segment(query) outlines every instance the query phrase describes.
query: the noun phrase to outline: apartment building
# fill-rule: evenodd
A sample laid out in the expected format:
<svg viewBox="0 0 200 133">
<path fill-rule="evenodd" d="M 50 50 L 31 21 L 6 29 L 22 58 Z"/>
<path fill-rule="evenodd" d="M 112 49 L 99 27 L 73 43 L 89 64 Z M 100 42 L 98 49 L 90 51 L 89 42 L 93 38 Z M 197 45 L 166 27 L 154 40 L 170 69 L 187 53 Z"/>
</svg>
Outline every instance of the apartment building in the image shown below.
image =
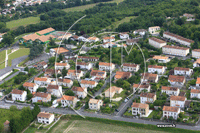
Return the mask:
<svg viewBox="0 0 200 133">
<path fill-rule="evenodd" d="M 196 58 L 200 58 L 200 49 L 193 49 L 192 52 L 192 57 Z"/>
<path fill-rule="evenodd" d="M 166 45 L 168 44 L 164 41 L 160 39 L 154 37 L 150 37 L 152 38 L 149 38 L 149 44 L 154 47 L 157 48 L 161 48 Z"/>
<path fill-rule="evenodd" d="M 178 56 L 183 56 L 184 57 L 188 55 L 189 53 L 189 48 L 182 47 L 176 46 L 175 46 L 166 45 L 162 47 L 162 50 L 163 54 L 168 54 Z"/>
<path fill-rule="evenodd" d="M 83 61 L 90 62 L 88 61 L 94 62 L 99 60 L 99 58 L 97 57 L 92 57 L 82 56 L 78 56 L 78 59 L 81 59 Z"/>
</svg>

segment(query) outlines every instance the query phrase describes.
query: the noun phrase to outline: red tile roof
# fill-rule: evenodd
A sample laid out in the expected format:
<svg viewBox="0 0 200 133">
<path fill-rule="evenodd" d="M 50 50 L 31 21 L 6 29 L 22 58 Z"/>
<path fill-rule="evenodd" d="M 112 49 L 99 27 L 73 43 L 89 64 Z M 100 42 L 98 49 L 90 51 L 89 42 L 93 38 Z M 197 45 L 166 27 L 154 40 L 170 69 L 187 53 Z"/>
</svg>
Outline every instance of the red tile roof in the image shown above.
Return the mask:
<svg viewBox="0 0 200 133">
<path fill-rule="evenodd" d="M 163 111 L 178 112 L 179 108 L 177 107 L 165 106 L 163 107 Z"/>
<path fill-rule="evenodd" d="M 184 76 L 179 76 L 173 75 L 169 75 L 169 80 L 172 82 L 184 82 L 185 78 Z"/>
<path fill-rule="evenodd" d="M 153 37 L 149 38 L 149 39 L 159 43 L 166 43 L 166 42 L 160 39 Z"/>
<path fill-rule="evenodd" d="M 186 99 L 186 97 L 182 96 L 172 96 L 171 95 L 170 100 L 183 101 L 187 100 Z"/>
<path fill-rule="evenodd" d="M 25 87 L 33 87 L 37 84 L 33 83 L 25 82 L 23 85 Z"/>
<path fill-rule="evenodd" d="M 132 105 L 132 107 L 136 108 L 145 109 L 149 108 L 149 105 L 148 104 L 138 103 L 133 102 Z"/>
<path fill-rule="evenodd" d="M 189 50 L 189 48 L 182 47 L 176 46 L 165 45 L 164 47 L 163 45 L 163 48 L 167 48 L 176 49 L 185 50 Z"/>
</svg>

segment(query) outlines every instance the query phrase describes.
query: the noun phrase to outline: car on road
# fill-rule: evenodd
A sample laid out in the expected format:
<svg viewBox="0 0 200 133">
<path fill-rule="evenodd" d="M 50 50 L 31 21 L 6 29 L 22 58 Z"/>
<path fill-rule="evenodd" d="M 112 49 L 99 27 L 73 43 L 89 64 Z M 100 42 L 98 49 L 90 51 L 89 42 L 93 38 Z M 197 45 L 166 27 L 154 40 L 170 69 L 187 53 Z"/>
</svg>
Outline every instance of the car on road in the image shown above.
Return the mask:
<svg viewBox="0 0 200 133">
<path fill-rule="evenodd" d="M 124 102 L 126 102 L 130 99 L 128 98 L 129 97 L 125 98 Z"/>
<path fill-rule="evenodd" d="M 119 112 L 119 110 L 117 109 L 114 110 L 117 112 Z"/>
</svg>

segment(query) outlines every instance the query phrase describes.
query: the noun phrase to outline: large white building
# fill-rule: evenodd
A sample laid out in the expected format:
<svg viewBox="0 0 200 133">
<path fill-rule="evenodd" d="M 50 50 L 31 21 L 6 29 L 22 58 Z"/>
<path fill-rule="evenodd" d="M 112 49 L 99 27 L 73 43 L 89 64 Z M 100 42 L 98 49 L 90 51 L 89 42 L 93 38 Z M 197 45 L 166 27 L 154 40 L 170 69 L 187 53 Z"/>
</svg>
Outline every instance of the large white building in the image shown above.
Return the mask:
<svg viewBox="0 0 200 133">
<path fill-rule="evenodd" d="M 148 73 L 155 73 L 160 74 L 164 74 L 166 69 L 164 66 L 150 65 L 148 67 Z"/>
<path fill-rule="evenodd" d="M 90 70 L 92 67 L 92 63 L 86 62 L 88 63 L 84 62 L 77 62 L 76 65 L 77 69 L 83 69 Z"/>
<path fill-rule="evenodd" d="M 176 107 L 164 106 L 163 109 L 163 117 L 168 119 L 168 118 L 172 117 L 173 119 L 177 119 L 180 112 L 180 108 Z"/>
<path fill-rule="evenodd" d="M 153 27 L 149 27 L 148 31 L 149 31 L 150 34 L 155 35 L 159 34 L 160 27 L 159 26 L 155 26 Z"/>
<path fill-rule="evenodd" d="M 155 55 L 153 58 L 153 59 L 158 61 L 158 63 L 168 63 L 170 61 L 169 57 L 165 56 L 161 56 Z"/>
<path fill-rule="evenodd" d="M 71 96 L 63 95 L 61 99 L 61 106 L 64 107 L 68 107 L 72 106 L 74 108 L 75 107 L 77 102 L 77 98 L 75 96 Z"/>
<path fill-rule="evenodd" d="M 198 89 L 191 89 L 190 98 L 196 98 L 200 99 L 200 90 Z"/>
<path fill-rule="evenodd" d="M 137 72 L 139 70 L 140 66 L 137 64 L 127 63 L 123 63 L 122 67 L 123 65 L 123 71 L 128 72 Z"/>
<path fill-rule="evenodd" d="M 152 38 L 149 38 L 149 43 L 150 45 L 155 47 L 156 48 L 161 48 L 166 45 L 168 44 L 164 41 L 160 39 L 154 37 L 150 37 Z"/>
<path fill-rule="evenodd" d="M 81 87 L 89 88 L 87 87 L 92 88 L 93 88 L 97 86 L 98 83 L 96 81 L 82 80 L 81 81 L 80 85 L 81 83 Z"/>
<path fill-rule="evenodd" d="M 163 37 L 171 40 L 179 43 L 180 44 L 184 45 L 189 47 L 193 42 L 194 44 L 194 41 L 183 37 L 169 32 L 164 32 L 163 35 Z"/>
<path fill-rule="evenodd" d="M 165 54 L 173 55 L 178 56 L 184 56 L 184 57 L 188 55 L 189 53 L 189 48 L 182 47 L 176 46 L 175 46 L 166 45 L 162 47 L 162 52 Z"/>
<path fill-rule="evenodd" d="M 192 57 L 196 58 L 200 58 L 200 49 L 193 49 L 192 52 Z"/>
<path fill-rule="evenodd" d="M 83 98 L 84 99 L 87 95 L 87 88 L 83 87 L 79 87 L 73 86 L 72 89 L 71 89 L 78 98 Z"/>
<path fill-rule="evenodd" d="M 185 77 L 183 76 L 169 75 L 168 82 L 172 85 L 184 85 L 185 81 Z"/>
<path fill-rule="evenodd" d="M 31 93 L 36 92 L 39 86 L 35 83 L 33 83 L 25 82 L 23 85 L 23 87 L 29 90 L 30 90 Z"/>
<path fill-rule="evenodd" d="M 25 101 L 26 100 L 27 92 L 22 90 L 13 89 L 11 93 L 12 95 L 12 100 L 14 101 L 18 100 L 16 101 Z"/>
<path fill-rule="evenodd" d="M 102 70 L 111 71 L 109 70 L 114 71 L 115 69 L 115 64 L 111 63 L 99 62 L 99 70 Z"/>
<path fill-rule="evenodd" d="M 89 105 L 89 109 L 94 110 L 100 110 L 100 108 L 103 104 L 103 101 L 98 99 L 90 99 L 88 103 Z"/>
<path fill-rule="evenodd" d="M 37 115 L 38 123 L 51 124 L 54 120 L 55 117 L 54 114 L 53 114 L 46 112 L 41 112 Z"/>
<path fill-rule="evenodd" d="M 51 94 L 52 95 L 56 96 L 57 97 L 61 97 L 62 91 L 62 86 L 56 85 L 48 85 L 47 88 L 47 92 Z"/>
<path fill-rule="evenodd" d="M 193 71 L 194 70 L 189 68 L 175 67 L 174 70 L 174 75 L 178 75 L 191 76 L 191 75 Z"/>
<path fill-rule="evenodd" d="M 171 107 L 175 107 L 184 108 L 185 104 L 185 101 L 188 99 L 186 97 L 182 96 L 171 96 L 170 99 L 170 105 Z"/>
<path fill-rule="evenodd" d="M 180 89 L 177 87 L 176 87 L 162 86 L 161 89 L 161 93 L 166 93 L 167 95 L 171 95 L 178 96 L 180 92 Z"/>
<path fill-rule="evenodd" d="M 140 96 L 140 103 L 145 103 L 143 104 L 148 103 L 153 103 L 156 99 L 156 94 L 152 93 L 141 93 Z"/>
<path fill-rule="evenodd" d="M 36 92 L 33 97 L 32 99 L 32 103 L 41 102 L 51 102 L 51 94 L 40 92 Z"/>
<path fill-rule="evenodd" d="M 70 68 L 70 65 L 67 63 L 55 63 L 55 69 L 57 70 L 61 70 L 65 68 L 68 69 Z"/>
</svg>

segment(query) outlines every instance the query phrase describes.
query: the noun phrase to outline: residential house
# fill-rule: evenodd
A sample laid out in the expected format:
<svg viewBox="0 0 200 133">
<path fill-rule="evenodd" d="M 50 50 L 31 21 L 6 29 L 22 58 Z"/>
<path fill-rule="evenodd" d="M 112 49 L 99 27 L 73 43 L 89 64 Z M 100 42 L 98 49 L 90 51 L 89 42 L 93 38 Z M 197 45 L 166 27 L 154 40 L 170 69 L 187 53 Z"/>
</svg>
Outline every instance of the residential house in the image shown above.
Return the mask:
<svg viewBox="0 0 200 133">
<path fill-rule="evenodd" d="M 195 58 L 200 58 L 200 49 L 193 49 L 192 52 L 192 57 Z"/>
<path fill-rule="evenodd" d="M 79 78 L 83 77 L 83 71 L 79 70 L 68 70 L 67 77 L 69 77 L 71 79 L 81 79 Z"/>
<path fill-rule="evenodd" d="M 50 55 L 52 56 L 56 56 L 57 53 L 58 55 L 61 54 L 66 54 L 70 51 L 65 48 L 61 47 L 58 48 L 54 48 L 50 49 Z"/>
<path fill-rule="evenodd" d="M 107 75 L 106 71 L 94 70 L 92 70 L 90 74 L 91 77 L 94 78 L 95 81 L 104 80 L 106 77 L 106 73 Z"/>
<path fill-rule="evenodd" d="M 73 81 L 70 79 L 58 79 L 58 85 L 63 86 L 70 88 L 71 88 L 72 84 L 73 86 Z"/>
<path fill-rule="evenodd" d="M 32 99 L 32 103 L 41 102 L 51 102 L 51 94 L 46 93 L 42 92 L 36 92 L 33 97 Z"/>
<path fill-rule="evenodd" d="M 54 120 L 55 117 L 54 114 L 46 112 L 41 112 L 37 115 L 38 123 L 49 124 L 51 124 Z"/>
<path fill-rule="evenodd" d="M 154 37 L 150 37 L 152 38 L 149 38 L 149 43 L 150 45 L 155 47 L 156 48 L 161 48 L 166 45 L 168 44 L 164 41 L 160 39 Z"/>
<path fill-rule="evenodd" d="M 158 63 L 168 63 L 170 61 L 169 57 L 165 56 L 163 56 L 155 55 L 153 58 L 153 59 L 158 61 Z"/>
<path fill-rule="evenodd" d="M 121 39 L 129 39 L 129 34 L 126 32 L 122 32 L 124 33 L 119 33 L 120 40 Z"/>
<path fill-rule="evenodd" d="M 156 99 L 156 94 L 152 93 L 141 93 L 140 96 L 140 103 L 144 103 L 142 104 L 149 103 L 153 103 Z"/>
<path fill-rule="evenodd" d="M 143 82 L 152 83 L 157 83 L 158 81 L 158 74 L 146 73 L 142 73 L 141 76 L 142 74 L 141 79 L 142 84 Z"/>
<path fill-rule="evenodd" d="M 97 57 L 92 57 L 82 56 L 78 56 L 78 59 L 81 59 L 83 61 L 89 62 L 92 61 L 90 62 L 98 61 L 100 59 Z"/>
<path fill-rule="evenodd" d="M 200 99 L 200 90 L 198 89 L 191 89 L 190 96 L 190 98 L 196 98 Z"/>
<path fill-rule="evenodd" d="M 164 74 L 166 69 L 164 66 L 150 65 L 148 67 L 148 73 L 155 73 L 160 74 Z"/>
<path fill-rule="evenodd" d="M 78 41 L 88 42 L 88 35 L 87 37 L 85 36 L 79 36 L 78 39 Z"/>
<path fill-rule="evenodd" d="M 139 42 L 139 39 L 134 39 L 136 38 L 132 39 L 127 39 L 126 42 L 127 45 L 133 45 Z"/>
<path fill-rule="evenodd" d="M 200 88 L 200 77 L 197 77 L 196 86 L 198 88 Z"/>
<path fill-rule="evenodd" d="M 48 85 L 47 88 L 47 92 L 51 94 L 52 95 L 56 96 L 57 97 L 61 97 L 62 95 L 62 86 L 56 85 Z"/>
<path fill-rule="evenodd" d="M 99 62 L 99 70 L 113 71 L 115 70 L 115 64 L 111 63 Z"/>
<path fill-rule="evenodd" d="M 67 63 L 55 63 L 55 69 L 57 70 L 61 70 L 65 68 L 68 69 L 70 68 L 70 65 Z"/>
<path fill-rule="evenodd" d="M 114 79 L 115 79 L 115 81 L 119 79 L 127 79 L 131 77 L 133 75 L 129 72 L 127 72 L 117 71 Z"/>
<path fill-rule="evenodd" d="M 182 96 L 171 96 L 170 99 L 170 105 L 171 107 L 175 107 L 184 108 L 185 104 L 185 101 L 188 99 L 186 97 Z"/>
<path fill-rule="evenodd" d="M 76 65 L 77 69 L 83 69 L 90 70 L 92 67 L 92 63 L 86 62 L 88 63 L 84 62 L 77 62 Z"/>
<path fill-rule="evenodd" d="M 124 90 L 122 88 L 114 86 L 111 87 L 105 91 L 105 97 L 110 97 L 110 98 L 114 97 L 115 94 L 119 94 Z"/>
<path fill-rule="evenodd" d="M 52 77 L 53 74 L 55 74 L 55 69 L 46 69 L 44 75 L 44 77 Z M 60 70 L 56 70 L 56 73 L 61 74 L 61 71 Z"/>
<path fill-rule="evenodd" d="M 93 88 L 97 86 L 98 83 L 96 81 L 82 80 L 81 81 L 80 85 L 81 83 L 81 87 L 89 88 L 87 87 L 92 88 Z"/>
<path fill-rule="evenodd" d="M 162 52 L 165 54 L 173 55 L 178 56 L 183 56 L 184 57 L 188 55 L 189 53 L 189 48 L 182 47 L 176 46 L 175 46 L 166 45 L 162 47 Z"/>
<path fill-rule="evenodd" d="M 104 37 L 103 39 L 103 43 L 110 42 L 116 41 L 115 40 L 115 38 L 113 37 Z"/>
<path fill-rule="evenodd" d="M 186 21 L 195 21 L 195 16 L 191 14 L 186 13 L 182 15 L 184 16 L 182 17 L 186 17 Z"/>
<path fill-rule="evenodd" d="M 149 105 L 147 104 L 133 102 L 131 108 L 132 106 L 132 115 L 140 115 L 140 117 L 148 117 L 149 111 Z"/>
<path fill-rule="evenodd" d="M 89 37 L 88 40 L 90 43 L 99 41 L 99 38 L 95 37 Z"/>
<path fill-rule="evenodd" d="M 193 42 L 194 44 L 194 41 L 183 37 L 175 34 L 173 33 L 168 32 L 164 32 L 163 35 L 163 37 L 171 40 L 172 41 L 178 42 L 179 44 L 184 45 L 190 47 Z"/>
<path fill-rule="evenodd" d="M 135 30 L 133 33 L 134 35 L 138 34 L 142 36 L 144 36 L 147 31 L 148 30 L 142 29 L 137 29 L 139 30 Z"/>
<path fill-rule="evenodd" d="M 184 85 L 185 81 L 185 77 L 183 76 L 169 75 L 168 82 L 170 82 L 171 85 Z"/>
<path fill-rule="evenodd" d="M 103 49 L 104 48 L 107 48 L 114 47 L 116 44 L 113 42 L 106 42 L 102 44 Z"/>
<path fill-rule="evenodd" d="M 176 120 L 178 117 L 180 112 L 180 108 L 176 107 L 164 106 L 163 107 L 163 117 L 168 119 L 169 118 L 171 117 Z"/>
<path fill-rule="evenodd" d="M 134 84 L 133 87 L 133 92 L 136 92 L 138 90 L 139 93 L 143 91 L 143 90 L 147 90 L 145 91 L 150 92 L 151 86 L 152 85 L 146 84 Z"/>
<path fill-rule="evenodd" d="M 200 59 L 197 59 L 193 64 L 193 68 L 198 67 L 200 67 Z"/>
<path fill-rule="evenodd" d="M 83 87 L 79 87 L 73 86 L 72 89 L 71 89 L 78 98 L 83 98 L 84 99 L 87 95 L 87 88 Z"/>
<path fill-rule="evenodd" d="M 99 99 L 93 99 L 91 98 L 88 103 L 89 105 L 89 109 L 94 110 L 100 110 L 100 108 L 103 104 L 103 101 Z"/>
<path fill-rule="evenodd" d="M 23 87 L 29 90 L 30 90 L 31 93 L 36 92 L 39 86 L 35 83 L 33 83 L 25 82 L 23 85 Z"/>
<path fill-rule="evenodd" d="M 193 71 L 194 70 L 189 68 L 175 67 L 174 70 L 174 75 L 178 75 L 191 76 L 191 75 Z"/>
<path fill-rule="evenodd" d="M 46 85 L 50 84 L 50 79 L 49 79 L 46 77 L 35 77 L 34 79 L 34 83 L 38 84 L 40 86 L 48 86 Z"/>
<path fill-rule="evenodd" d="M 153 27 L 149 27 L 148 31 L 149 31 L 150 34 L 154 35 L 159 34 L 160 27 L 159 26 L 155 26 Z"/>
<path fill-rule="evenodd" d="M 123 65 L 123 71 L 128 72 L 137 72 L 139 70 L 140 66 L 137 64 L 127 63 L 123 63 L 122 67 Z"/>
<path fill-rule="evenodd" d="M 74 96 L 63 95 L 61 99 L 61 106 L 64 107 L 70 107 L 70 106 L 74 108 L 76 105 L 78 99 Z"/>
<path fill-rule="evenodd" d="M 176 87 L 162 86 L 161 89 L 161 93 L 167 93 L 165 94 L 172 96 L 170 95 L 178 96 L 180 92 L 180 89 L 177 87 Z"/>
<path fill-rule="evenodd" d="M 27 92 L 22 90 L 13 89 L 11 93 L 12 95 L 12 100 L 14 101 L 18 100 L 16 101 L 25 101 L 26 100 Z"/>
<path fill-rule="evenodd" d="M 40 69 L 45 69 L 49 66 L 48 65 L 45 61 L 40 62 L 36 63 L 33 67 L 39 70 Z"/>
<path fill-rule="evenodd" d="M 78 41 L 79 36 L 75 35 L 73 35 L 72 37 L 71 35 L 71 40 L 76 41 Z"/>
</svg>

